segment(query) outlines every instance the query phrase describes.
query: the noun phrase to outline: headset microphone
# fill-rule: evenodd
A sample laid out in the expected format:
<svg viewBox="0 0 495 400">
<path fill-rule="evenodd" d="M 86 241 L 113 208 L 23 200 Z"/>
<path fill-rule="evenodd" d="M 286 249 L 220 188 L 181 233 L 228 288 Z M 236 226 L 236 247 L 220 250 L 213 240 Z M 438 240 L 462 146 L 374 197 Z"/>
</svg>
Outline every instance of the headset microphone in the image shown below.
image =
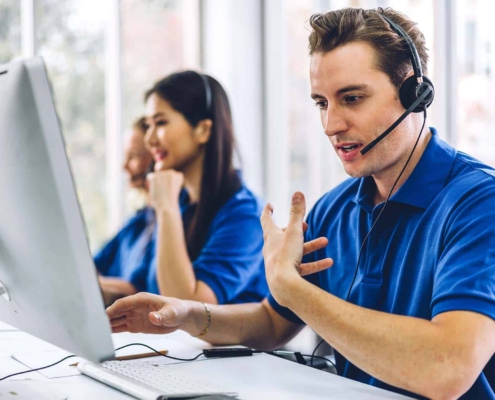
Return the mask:
<svg viewBox="0 0 495 400">
<path fill-rule="evenodd" d="M 423 103 L 426 98 L 431 95 L 432 87 L 426 87 L 424 91 L 414 103 L 382 134 L 370 143 L 359 152 L 364 155 L 374 147 L 398 126 L 402 121 L 422 103 Z"/>
</svg>

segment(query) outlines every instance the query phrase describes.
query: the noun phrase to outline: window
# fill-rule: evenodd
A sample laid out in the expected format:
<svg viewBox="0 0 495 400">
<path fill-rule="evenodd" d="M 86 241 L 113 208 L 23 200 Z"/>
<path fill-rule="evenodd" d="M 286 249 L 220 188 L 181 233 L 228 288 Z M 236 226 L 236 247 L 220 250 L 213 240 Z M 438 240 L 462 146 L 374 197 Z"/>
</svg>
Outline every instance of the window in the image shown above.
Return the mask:
<svg viewBox="0 0 495 400">
<path fill-rule="evenodd" d="M 495 91 L 495 34 L 493 30 L 493 22 L 491 17 L 495 9 L 493 2 L 488 0 L 471 0 L 467 1 L 456 2 L 457 26 L 457 98 L 457 148 L 462 150 L 488 164 L 495 167 L 495 103 L 492 96 Z"/>
<path fill-rule="evenodd" d="M 122 0 L 121 5 L 122 38 L 123 100 L 123 128 L 129 127 L 135 118 L 141 116 L 143 108 L 143 94 L 156 81 L 175 71 L 188 68 L 199 68 L 199 20 L 187 15 L 191 10 L 191 2 L 178 0 L 172 1 L 163 1 Z M 197 44 L 191 48 L 185 45 L 192 41 Z"/>
<path fill-rule="evenodd" d="M 107 2 L 82 0 L 47 0 L 34 2 L 35 34 L 35 52 L 44 58 L 53 87 L 56 104 L 66 142 L 69 157 L 92 248 L 98 246 L 108 236 L 106 193 L 105 130 L 105 23 L 108 15 Z"/>
<path fill-rule="evenodd" d="M 32 56 L 34 43 L 34 54 L 43 56 L 50 77 L 81 205 L 92 249 L 99 248 L 115 231 L 115 215 L 124 216 L 123 212 L 116 213 L 115 208 L 123 210 L 125 202 L 120 193 L 119 181 L 124 179 L 117 161 L 122 159 L 121 139 L 133 120 L 143 113 L 142 94 L 156 80 L 175 70 L 199 67 L 199 0 L 34 0 L 30 1 L 0 0 L 0 63 L 7 63 L 20 56 Z M 112 80 L 116 72 L 122 79 Z M 117 119 L 121 124 L 112 124 Z"/>
<path fill-rule="evenodd" d="M 6 63 L 21 55 L 21 21 L 20 4 L 19 0 L 0 0 L 0 64 Z"/>
<path fill-rule="evenodd" d="M 148 89 L 158 80 L 173 72 L 189 68 L 199 69 L 199 6 L 196 0 L 157 0 L 144 2 L 140 0 L 121 0 L 122 76 L 123 106 L 122 123 L 123 131 L 128 131 L 135 119 L 142 115 L 144 108 L 143 100 L 144 92 Z M 136 197 L 128 193 L 126 205 L 126 214 L 130 214 L 139 202 L 135 201 Z"/>
<path fill-rule="evenodd" d="M 287 77 L 289 142 L 290 160 L 289 189 L 290 193 L 300 190 L 306 195 L 308 210 L 321 195 L 337 183 L 343 180 L 346 175 L 326 136 L 324 135 L 319 116 L 319 112 L 310 96 L 309 65 L 310 59 L 308 52 L 309 18 L 316 11 L 321 2 L 295 1 L 285 2 L 287 19 L 287 50 L 288 66 Z"/>
</svg>

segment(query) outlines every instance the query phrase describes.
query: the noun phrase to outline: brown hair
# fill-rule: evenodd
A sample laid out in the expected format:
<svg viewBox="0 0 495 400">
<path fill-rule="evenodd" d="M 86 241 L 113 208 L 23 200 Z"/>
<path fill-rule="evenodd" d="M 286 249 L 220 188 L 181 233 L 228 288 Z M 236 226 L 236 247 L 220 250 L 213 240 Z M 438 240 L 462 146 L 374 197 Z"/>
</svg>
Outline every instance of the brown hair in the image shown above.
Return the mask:
<svg viewBox="0 0 495 400">
<path fill-rule="evenodd" d="M 143 116 L 135 120 L 132 126 L 133 129 L 138 130 L 144 132 L 144 134 L 146 134 L 147 128 L 146 121 L 146 117 Z"/>
<path fill-rule="evenodd" d="M 380 8 L 367 10 L 355 8 L 344 8 L 344 9 L 322 13 L 317 13 L 312 15 L 309 22 L 312 29 L 309 39 L 309 54 L 328 52 L 338 47 L 354 42 L 365 42 L 372 46 L 376 54 L 376 68 L 388 75 L 393 85 L 398 89 L 412 68 L 409 49 L 405 40 L 394 31 L 390 26 L 379 14 L 384 15 L 402 28 L 411 38 L 418 51 L 423 72 L 426 76 L 428 57 L 424 36 L 413 21 L 404 15 L 390 8 Z"/>
</svg>

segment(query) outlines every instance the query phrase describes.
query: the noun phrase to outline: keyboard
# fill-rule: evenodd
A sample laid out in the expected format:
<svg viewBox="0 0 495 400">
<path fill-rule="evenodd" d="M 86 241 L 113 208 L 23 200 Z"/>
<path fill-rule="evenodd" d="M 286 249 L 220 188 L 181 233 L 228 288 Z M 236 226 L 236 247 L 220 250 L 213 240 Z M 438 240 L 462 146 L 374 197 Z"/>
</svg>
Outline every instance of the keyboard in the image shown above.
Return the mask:
<svg viewBox="0 0 495 400">
<path fill-rule="evenodd" d="M 110 361 L 102 364 L 98 364 L 87 362 L 79 363 L 78 368 L 80 372 L 97 380 L 142 400 L 153 400 L 176 399 L 195 396 L 219 394 L 237 396 L 237 394 L 227 390 L 223 390 L 215 385 L 210 383 L 205 380 L 199 380 L 195 377 L 166 365 L 161 365 L 151 361 L 132 362 L 120 361 Z"/>
</svg>

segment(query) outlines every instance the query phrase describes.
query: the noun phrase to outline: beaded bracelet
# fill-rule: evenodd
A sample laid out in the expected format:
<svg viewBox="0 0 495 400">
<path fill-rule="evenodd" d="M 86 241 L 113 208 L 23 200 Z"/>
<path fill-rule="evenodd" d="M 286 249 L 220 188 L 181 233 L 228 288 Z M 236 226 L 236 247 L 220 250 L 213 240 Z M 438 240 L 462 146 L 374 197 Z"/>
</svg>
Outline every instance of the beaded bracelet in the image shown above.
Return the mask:
<svg viewBox="0 0 495 400">
<path fill-rule="evenodd" d="M 209 330 L 211 321 L 211 315 L 210 310 L 207 304 L 203 302 L 201 303 L 204 305 L 207 317 L 207 323 L 205 327 L 199 334 L 194 336 L 195 337 L 199 337 L 203 336 L 207 334 Z"/>
</svg>

